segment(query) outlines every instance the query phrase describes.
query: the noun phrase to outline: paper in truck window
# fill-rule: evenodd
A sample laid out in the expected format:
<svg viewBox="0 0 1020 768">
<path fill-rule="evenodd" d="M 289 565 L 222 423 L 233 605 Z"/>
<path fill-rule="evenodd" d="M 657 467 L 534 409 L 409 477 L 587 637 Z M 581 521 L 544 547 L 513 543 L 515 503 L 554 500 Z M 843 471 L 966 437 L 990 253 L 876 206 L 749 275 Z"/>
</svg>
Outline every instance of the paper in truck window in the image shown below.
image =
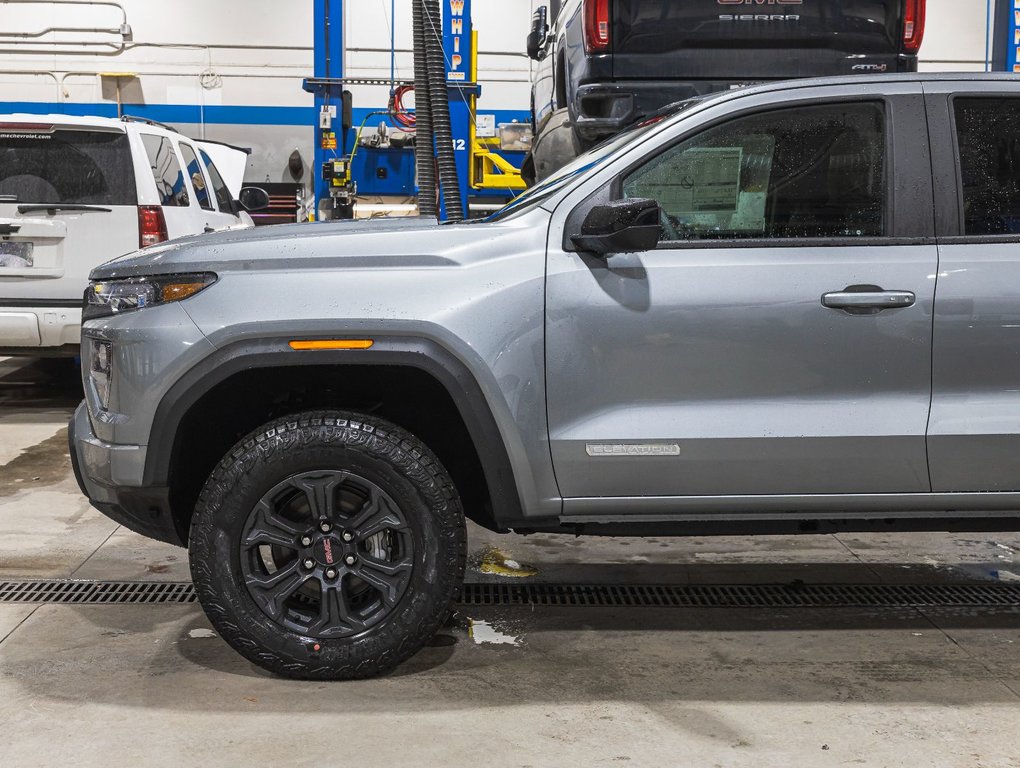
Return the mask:
<svg viewBox="0 0 1020 768">
<path fill-rule="evenodd" d="M 674 215 L 703 212 L 708 213 L 735 212 L 738 204 L 742 147 L 723 147 L 719 148 L 693 148 L 683 152 L 679 157 L 664 156 L 665 161 L 646 168 L 639 182 L 627 193 L 631 196 L 655 198 L 665 210 Z"/>
<path fill-rule="evenodd" d="M 692 210 L 711 212 L 731 212 L 737 209 L 742 151 L 740 147 L 694 149 L 684 155 L 690 159 L 690 167 L 685 180 L 692 182 Z"/>
</svg>

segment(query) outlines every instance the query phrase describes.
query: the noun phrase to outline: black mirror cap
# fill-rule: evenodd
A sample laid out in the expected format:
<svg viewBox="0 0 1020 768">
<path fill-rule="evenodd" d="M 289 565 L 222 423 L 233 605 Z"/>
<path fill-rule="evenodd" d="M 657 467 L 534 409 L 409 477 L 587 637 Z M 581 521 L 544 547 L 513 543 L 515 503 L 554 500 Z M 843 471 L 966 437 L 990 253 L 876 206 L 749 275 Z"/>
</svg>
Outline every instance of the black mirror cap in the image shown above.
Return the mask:
<svg viewBox="0 0 1020 768">
<path fill-rule="evenodd" d="M 546 39 L 548 35 L 548 24 L 547 19 L 548 10 L 544 5 L 537 9 L 533 15 L 531 30 L 527 38 L 526 48 L 529 58 L 536 60 L 541 60 L 544 56 Z"/>
<path fill-rule="evenodd" d="M 262 210 L 269 207 L 270 202 L 268 193 L 260 187 L 243 187 L 240 192 L 237 202 L 241 209 L 249 212 Z"/>
<path fill-rule="evenodd" d="M 582 224 L 581 235 L 591 235 L 610 234 L 634 226 L 660 224 L 660 208 L 657 200 L 644 198 L 632 198 L 613 201 L 595 206 L 589 210 Z"/>
<path fill-rule="evenodd" d="M 658 202 L 652 199 L 637 198 L 615 201 L 594 207 L 587 213 L 581 227 L 581 234 L 571 236 L 571 240 L 579 249 L 605 255 L 614 253 L 647 251 L 655 248 L 661 236 L 660 209 Z"/>
</svg>

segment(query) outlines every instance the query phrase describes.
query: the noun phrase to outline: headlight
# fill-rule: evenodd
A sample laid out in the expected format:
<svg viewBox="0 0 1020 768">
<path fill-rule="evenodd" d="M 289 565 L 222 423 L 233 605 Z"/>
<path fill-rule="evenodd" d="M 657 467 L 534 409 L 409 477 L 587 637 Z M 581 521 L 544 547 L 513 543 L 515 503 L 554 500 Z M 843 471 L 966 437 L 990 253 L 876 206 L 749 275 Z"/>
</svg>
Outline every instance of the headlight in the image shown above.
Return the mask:
<svg viewBox="0 0 1020 768">
<path fill-rule="evenodd" d="M 179 301 L 197 293 L 215 282 L 218 277 L 211 273 L 154 276 L 104 281 L 93 281 L 85 292 L 82 321 L 95 319 L 149 306 Z"/>
</svg>

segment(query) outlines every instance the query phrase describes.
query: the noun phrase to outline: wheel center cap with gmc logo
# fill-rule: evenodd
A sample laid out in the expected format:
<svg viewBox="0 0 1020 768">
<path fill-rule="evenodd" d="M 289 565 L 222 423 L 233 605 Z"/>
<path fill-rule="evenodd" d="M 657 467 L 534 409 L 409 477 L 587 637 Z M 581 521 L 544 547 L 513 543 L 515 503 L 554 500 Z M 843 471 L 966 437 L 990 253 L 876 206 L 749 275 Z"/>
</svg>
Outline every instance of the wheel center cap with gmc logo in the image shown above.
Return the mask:
<svg viewBox="0 0 1020 768">
<path fill-rule="evenodd" d="M 327 536 L 322 538 L 313 545 L 312 552 L 314 557 L 318 563 L 324 566 L 332 566 L 337 564 L 343 559 L 343 545 L 338 538 L 331 536 Z"/>
</svg>

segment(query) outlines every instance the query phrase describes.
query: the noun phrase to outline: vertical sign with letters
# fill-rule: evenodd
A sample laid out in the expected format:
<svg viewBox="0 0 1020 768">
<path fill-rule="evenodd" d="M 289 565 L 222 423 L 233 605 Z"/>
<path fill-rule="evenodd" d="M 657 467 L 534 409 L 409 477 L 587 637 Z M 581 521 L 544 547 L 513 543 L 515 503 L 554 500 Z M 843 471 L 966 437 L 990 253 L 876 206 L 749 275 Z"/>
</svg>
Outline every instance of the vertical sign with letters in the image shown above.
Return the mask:
<svg viewBox="0 0 1020 768">
<path fill-rule="evenodd" d="M 470 136 L 470 127 L 472 119 L 468 93 L 462 86 L 471 86 L 473 33 L 472 29 L 471 0 L 443 0 L 443 44 L 446 67 L 453 140 L 463 209 L 466 215 L 469 188 Z"/>
</svg>

